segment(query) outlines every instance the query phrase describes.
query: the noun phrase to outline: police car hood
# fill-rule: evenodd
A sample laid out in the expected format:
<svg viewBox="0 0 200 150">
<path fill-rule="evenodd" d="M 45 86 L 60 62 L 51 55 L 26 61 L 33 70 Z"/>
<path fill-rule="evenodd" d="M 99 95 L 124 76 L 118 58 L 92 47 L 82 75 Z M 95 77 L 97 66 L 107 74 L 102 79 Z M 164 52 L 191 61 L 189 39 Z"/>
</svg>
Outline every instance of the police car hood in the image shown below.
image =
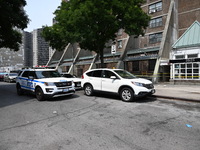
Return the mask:
<svg viewBox="0 0 200 150">
<path fill-rule="evenodd" d="M 45 78 L 37 79 L 38 81 L 45 82 L 63 82 L 72 81 L 72 80 L 65 78 L 61 77 L 58 77 L 54 78 Z"/>
</svg>

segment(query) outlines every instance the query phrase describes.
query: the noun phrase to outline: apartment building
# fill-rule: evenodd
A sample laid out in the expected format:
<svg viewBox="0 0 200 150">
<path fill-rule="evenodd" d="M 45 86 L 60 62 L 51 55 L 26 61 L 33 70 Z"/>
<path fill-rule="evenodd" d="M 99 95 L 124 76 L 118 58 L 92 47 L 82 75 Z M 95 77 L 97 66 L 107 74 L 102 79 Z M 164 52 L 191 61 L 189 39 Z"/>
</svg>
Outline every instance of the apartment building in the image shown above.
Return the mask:
<svg viewBox="0 0 200 150">
<path fill-rule="evenodd" d="M 14 51 L 10 49 L 6 48 L 1 48 L 0 51 L 0 72 L 6 72 L 15 71 L 21 69 L 23 67 L 24 59 L 23 54 L 24 56 L 24 52 L 22 47 L 21 46 L 19 51 Z"/>
<path fill-rule="evenodd" d="M 23 34 L 22 43 L 22 47 L 24 51 L 24 57 L 23 55 L 24 59 L 24 67 L 32 67 L 33 65 L 33 38 L 32 33 L 24 31 Z"/>
<path fill-rule="evenodd" d="M 151 20 L 144 36 L 141 36 L 137 38 L 134 38 L 134 35 L 127 35 L 122 28 L 117 34 L 116 42 L 114 46 L 116 48 L 115 53 L 111 52 L 111 48 L 104 49 L 104 60 L 106 67 L 111 68 L 122 68 L 127 70 L 134 74 L 151 79 L 155 82 L 164 81 L 169 81 L 173 78 L 170 75 L 170 68 L 174 65 L 170 62 L 171 56 L 171 52 L 173 49 L 172 45 L 185 33 L 192 24 L 196 21 L 200 22 L 200 1 L 198 0 L 146 0 L 142 7 L 145 12 L 151 16 Z M 96 53 L 86 51 L 82 49 L 78 50 L 78 46 L 67 46 L 63 53 L 59 52 L 55 52 L 51 58 L 48 64 L 50 66 L 56 66 L 61 68 L 62 70 L 70 72 L 75 70 L 76 75 L 79 76 L 84 72 L 89 69 L 94 68 L 98 68 L 100 61 Z M 113 43 L 108 43 L 108 46 L 113 47 Z M 73 56 L 71 51 L 73 47 Z M 66 56 L 71 58 L 67 59 Z M 198 42 L 195 44 L 198 45 Z"/>
<path fill-rule="evenodd" d="M 49 46 L 48 42 L 46 42 L 44 38 L 41 36 L 42 28 L 38 29 L 36 29 L 32 32 L 33 40 L 33 64 L 34 68 L 36 66 L 42 66 L 46 65 L 49 59 Z"/>
</svg>

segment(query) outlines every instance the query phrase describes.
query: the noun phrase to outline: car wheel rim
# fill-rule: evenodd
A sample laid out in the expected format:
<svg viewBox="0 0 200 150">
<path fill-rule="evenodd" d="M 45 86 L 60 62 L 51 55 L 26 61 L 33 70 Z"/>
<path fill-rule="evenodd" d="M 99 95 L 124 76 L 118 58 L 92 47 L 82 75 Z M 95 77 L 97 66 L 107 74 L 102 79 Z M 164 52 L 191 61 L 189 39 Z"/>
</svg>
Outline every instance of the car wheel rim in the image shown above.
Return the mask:
<svg viewBox="0 0 200 150">
<path fill-rule="evenodd" d="M 90 95 L 91 93 L 91 88 L 90 87 L 86 87 L 85 91 L 86 95 Z"/>
<path fill-rule="evenodd" d="M 129 90 L 124 90 L 122 93 L 122 98 L 126 101 L 130 100 L 131 98 L 131 94 Z"/>
<path fill-rule="evenodd" d="M 38 99 L 41 99 L 42 94 L 40 90 L 37 90 L 37 94 L 36 95 Z"/>
</svg>

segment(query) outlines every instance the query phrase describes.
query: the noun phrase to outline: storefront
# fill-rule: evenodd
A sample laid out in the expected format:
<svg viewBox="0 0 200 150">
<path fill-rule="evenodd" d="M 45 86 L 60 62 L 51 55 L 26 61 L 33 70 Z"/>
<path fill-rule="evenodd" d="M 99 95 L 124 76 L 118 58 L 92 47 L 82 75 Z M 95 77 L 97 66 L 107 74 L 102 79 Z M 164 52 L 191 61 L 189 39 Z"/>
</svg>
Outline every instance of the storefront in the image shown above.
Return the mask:
<svg viewBox="0 0 200 150">
<path fill-rule="evenodd" d="M 171 52 L 170 64 L 171 66 L 171 74 L 170 78 L 172 82 L 177 83 L 200 84 L 200 23 L 196 20 L 185 32 L 177 41 L 177 42 L 172 45 L 173 49 Z"/>
</svg>

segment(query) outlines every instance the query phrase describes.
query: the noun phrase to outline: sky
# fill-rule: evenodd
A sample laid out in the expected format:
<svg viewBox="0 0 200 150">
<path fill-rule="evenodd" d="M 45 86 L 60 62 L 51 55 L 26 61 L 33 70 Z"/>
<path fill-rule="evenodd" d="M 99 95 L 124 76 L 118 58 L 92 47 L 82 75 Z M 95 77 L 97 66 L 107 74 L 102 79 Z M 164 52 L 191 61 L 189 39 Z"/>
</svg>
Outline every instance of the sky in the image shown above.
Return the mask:
<svg viewBox="0 0 200 150">
<path fill-rule="evenodd" d="M 26 0 L 27 5 L 24 8 L 28 17 L 30 20 L 27 28 L 23 30 L 30 32 L 34 30 L 35 29 L 40 28 L 45 25 L 50 26 L 52 25 L 52 20 L 54 17 L 53 13 L 61 3 L 61 0 Z"/>
</svg>

